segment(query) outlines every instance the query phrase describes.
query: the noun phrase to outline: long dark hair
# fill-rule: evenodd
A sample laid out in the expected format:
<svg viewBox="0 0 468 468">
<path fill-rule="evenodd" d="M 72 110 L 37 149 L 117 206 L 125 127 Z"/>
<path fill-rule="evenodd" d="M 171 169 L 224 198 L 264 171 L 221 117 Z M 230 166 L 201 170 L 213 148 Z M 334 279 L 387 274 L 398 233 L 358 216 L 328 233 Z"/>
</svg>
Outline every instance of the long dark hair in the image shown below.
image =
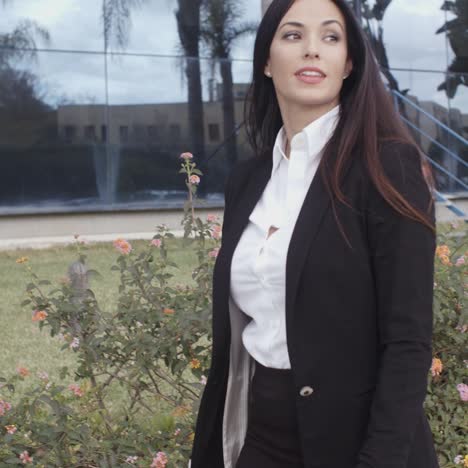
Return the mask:
<svg viewBox="0 0 468 468">
<path fill-rule="evenodd" d="M 369 41 L 360 26 L 353 12 L 345 0 L 331 0 L 339 8 L 345 19 L 348 39 L 348 54 L 353 64 L 353 71 L 343 83 L 340 95 L 340 117 L 334 133 L 325 147 L 320 167 L 321 175 L 333 202 L 333 194 L 340 201 L 349 206 L 340 188 L 341 177 L 344 169 L 350 161 L 354 150 L 358 148 L 373 183 L 388 203 L 401 214 L 425 225 L 435 232 L 435 228 L 430 214 L 434 201 L 432 197 L 426 213 L 421 211 L 411 205 L 386 177 L 378 156 L 380 146 L 385 140 L 406 143 L 414 147 L 420 155 L 424 174 L 429 187 L 433 189 L 434 183 L 430 167 L 421 154 L 409 131 L 403 123 L 381 78 L 380 71 Z M 254 50 L 253 77 L 245 108 L 246 129 L 249 141 L 258 157 L 271 158 L 275 138 L 283 123 L 273 83 L 270 78 L 265 77 L 264 72 L 273 38 L 282 19 L 293 4 L 295 0 L 273 0 L 265 14 L 257 32 Z M 333 209 L 342 233 L 344 234 L 336 214 L 336 208 L 334 202 Z M 334 164 L 329 163 L 335 154 Z"/>
</svg>

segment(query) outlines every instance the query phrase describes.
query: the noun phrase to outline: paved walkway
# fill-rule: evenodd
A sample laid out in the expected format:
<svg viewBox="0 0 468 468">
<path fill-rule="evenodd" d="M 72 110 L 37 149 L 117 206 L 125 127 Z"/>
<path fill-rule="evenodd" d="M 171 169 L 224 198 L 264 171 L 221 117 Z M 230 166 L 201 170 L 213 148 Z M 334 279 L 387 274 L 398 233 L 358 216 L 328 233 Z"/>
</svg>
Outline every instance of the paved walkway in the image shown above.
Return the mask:
<svg viewBox="0 0 468 468">
<path fill-rule="evenodd" d="M 25 248 L 46 248 L 54 246 L 70 244 L 75 241 L 74 234 L 79 234 L 81 238 L 91 242 L 111 242 L 119 237 L 130 240 L 141 239 L 151 239 L 156 232 L 156 226 L 164 223 L 175 236 L 183 236 L 181 222 L 183 215 L 182 211 L 172 210 L 163 210 L 159 211 L 92 213 L 29 216 L 9 216 L 0 218 L 0 250 L 11 250 Z M 436 217 L 439 222 L 447 222 L 464 219 L 458 217 L 441 203 L 436 203 Z M 203 219 L 209 214 L 217 214 L 222 221 L 223 209 L 197 209 L 197 216 Z M 468 214 L 468 201 L 464 200 L 461 205 L 456 204 Z"/>
<path fill-rule="evenodd" d="M 73 234 L 68 236 L 55 236 L 37 237 L 10 239 L 0 239 L 0 251 L 5 250 L 12 250 L 28 248 L 37 249 L 49 248 L 56 246 L 74 244 L 76 241 Z M 142 232 L 140 233 L 120 233 L 93 235 L 80 235 L 79 239 L 90 243 L 101 242 L 111 242 L 118 238 L 123 238 L 127 240 L 139 240 L 152 239 L 156 232 Z M 183 237 L 183 231 L 176 231 L 170 230 L 177 237 Z"/>
</svg>

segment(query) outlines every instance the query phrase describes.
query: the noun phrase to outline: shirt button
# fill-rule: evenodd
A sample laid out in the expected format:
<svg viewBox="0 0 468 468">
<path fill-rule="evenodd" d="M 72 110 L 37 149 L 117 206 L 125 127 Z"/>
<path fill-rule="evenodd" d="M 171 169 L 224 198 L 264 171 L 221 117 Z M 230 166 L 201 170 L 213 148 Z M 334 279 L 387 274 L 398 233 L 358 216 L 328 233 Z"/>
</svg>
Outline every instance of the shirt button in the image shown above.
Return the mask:
<svg viewBox="0 0 468 468">
<path fill-rule="evenodd" d="M 301 388 L 300 392 L 299 392 L 301 396 L 305 397 L 310 396 L 313 392 L 314 391 L 312 387 L 308 386 L 305 386 Z"/>
</svg>

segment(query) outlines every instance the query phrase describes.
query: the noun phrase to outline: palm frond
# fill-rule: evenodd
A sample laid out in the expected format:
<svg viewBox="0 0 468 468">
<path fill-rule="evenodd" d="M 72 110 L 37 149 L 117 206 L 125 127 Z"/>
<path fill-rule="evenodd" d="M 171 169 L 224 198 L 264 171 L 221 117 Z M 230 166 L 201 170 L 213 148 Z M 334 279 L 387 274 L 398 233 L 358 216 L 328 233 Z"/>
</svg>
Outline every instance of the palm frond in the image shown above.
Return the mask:
<svg viewBox="0 0 468 468">
<path fill-rule="evenodd" d="M 128 43 L 129 37 L 129 33 L 131 26 L 131 15 L 133 10 L 142 6 L 148 0 L 103 0 L 102 5 L 101 19 L 103 26 L 103 31 L 106 49 L 110 44 L 114 44 L 117 48 L 121 49 L 125 48 Z"/>
</svg>

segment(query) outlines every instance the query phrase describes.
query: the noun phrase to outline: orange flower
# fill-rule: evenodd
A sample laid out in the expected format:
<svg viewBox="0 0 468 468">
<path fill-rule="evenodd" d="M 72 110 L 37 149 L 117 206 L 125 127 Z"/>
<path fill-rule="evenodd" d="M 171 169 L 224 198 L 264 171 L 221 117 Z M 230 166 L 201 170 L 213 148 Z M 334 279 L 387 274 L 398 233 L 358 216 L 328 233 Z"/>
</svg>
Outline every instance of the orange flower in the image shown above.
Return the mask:
<svg viewBox="0 0 468 468">
<path fill-rule="evenodd" d="M 17 264 L 20 264 L 28 262 L 28 257 L 23 257 L 25 256 L 18 258 L 16 261 Z"/>
<path fill-rule="evenodd" d="M 433 358 L 431 368 L 431 372 L 433 377 L 438 376 L 440 375 L 443 369 L 443 365 L 441 360 L 438 358 Z"/>
<path fill-rule="evenodd" d="M 18 367 L 16 370 L 18 374 L 22 377 L 26 377 L 26 376 L 30 375 L 30 373 L 28 369 L 24 367 Z"/>
<path fill-rule="evenodd" d="M 32 321 L 36 322 L 45 320 L 45 319 L 48 315 L 49 314 L 45 311 L 41 310 L 34 310 L 32 316 Z"/>
<path fill-rule="evenodd" d="M 191 368 L 200 368 L 201 364 L 199 360 L 195 358 L 196 359 L 192 359 L 190 363 Z"/>
<path fill-rule="evenodd" d="M 449 266 L 453 265 L 452 264 L 448 256 L 446 255 L 440 255 L 439 257 L 443 265 Z"/>
<path fill-rule="evenodd" d="M 174 309 L 168 308 L 164 308 L 163 313 L 167 315 L 173 315 L 175 311 Z"/>
<path fill-rule="evenodd" d="M 177 406 L 172 412 L 172 416 L 176 418 L 182 417 L 189 413 L 189 409 L 187 407 L 183 406 Z"/>
<path fill-rule="evenodd" d="M 440 245 L 442 246 L 437 246 L 436 250 L 436 254 L 439 258 L 442 256 L 449 256 L 451 252 L 450 251 L 449 247 L 446 245 Z"/>
<path fill-rule="evenodd" d="M 113 243 L 114 247 L 122 253 L 122 254 L 127 255 L 132 251 L 132 247 L 130 243 L 124 239 L 118 238 Z"/>
</svg>

